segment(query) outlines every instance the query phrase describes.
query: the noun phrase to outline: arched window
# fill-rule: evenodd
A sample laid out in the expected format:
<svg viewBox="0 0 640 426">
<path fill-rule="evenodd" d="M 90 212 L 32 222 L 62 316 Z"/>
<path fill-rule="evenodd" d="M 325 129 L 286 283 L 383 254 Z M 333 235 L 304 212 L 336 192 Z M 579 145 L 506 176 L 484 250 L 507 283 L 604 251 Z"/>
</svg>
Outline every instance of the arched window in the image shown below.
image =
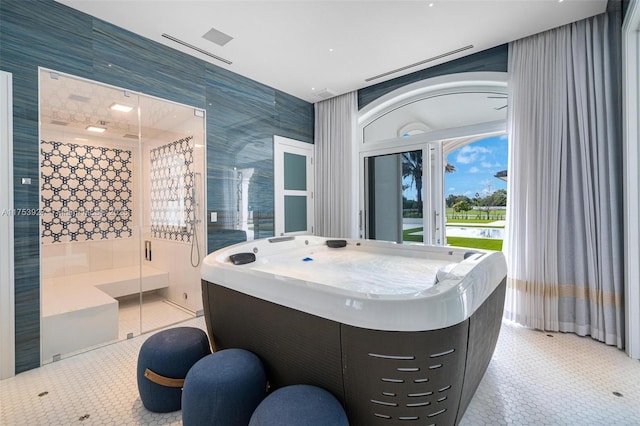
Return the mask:
<svg viewBox="0 0 640 426">
<path fill-rule="evenodd" d="M 402 242 L 421 242 L 433 244 L 446 244 L 446 203 L 445 172 L 456 170 L 447 160 L 447 155 L 473 142 L 495 135 L 504 135 L 506 131 L 506 112 L 507 100 L 506 73 L 462 73 L 433 78 L 409 85 L 383 96 L 361 110 L 359 120 L 359 150 L 361 225 L 361 237 Z M 501 166 L 501 171 L 506 168 L 506 163 Z"/>
</svg>

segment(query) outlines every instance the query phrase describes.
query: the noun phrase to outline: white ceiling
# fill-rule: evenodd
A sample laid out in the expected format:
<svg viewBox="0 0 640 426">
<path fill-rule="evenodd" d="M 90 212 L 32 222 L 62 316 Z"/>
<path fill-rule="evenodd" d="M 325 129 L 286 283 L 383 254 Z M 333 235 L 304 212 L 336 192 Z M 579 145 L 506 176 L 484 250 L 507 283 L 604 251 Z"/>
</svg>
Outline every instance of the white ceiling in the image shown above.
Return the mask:
<svg viewBox="0 0 640 426">
<path fill-rule="evenodd" d="M 161 43 L 310 102 L 316 102 L 326 97 L 317 95 L 325 89 L 337 95 L 358 89 L 572 22 L 604 12 L 608 0 L 440 0 L 400 1 L 321 1 L 299 0 L 292 1 L 142 0 L 56 0 L 59 2 Z M 368 82 L 368 78 L 416 63 L 470 45 L 474 48 Z M 212 27 L 234 38 L 227 44 L 220 46 L 202 37 Z M 230 61 L 229 65 L 162 37 L 164 33 Z"/>
</svg>

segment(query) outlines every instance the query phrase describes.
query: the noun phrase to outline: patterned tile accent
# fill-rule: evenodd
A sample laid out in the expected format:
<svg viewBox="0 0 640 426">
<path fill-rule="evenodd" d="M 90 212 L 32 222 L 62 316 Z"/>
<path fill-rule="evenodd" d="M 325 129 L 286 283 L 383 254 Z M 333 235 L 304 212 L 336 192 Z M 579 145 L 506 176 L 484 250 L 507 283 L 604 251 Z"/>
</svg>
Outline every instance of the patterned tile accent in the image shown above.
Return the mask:
<svg viewBox="0 0 640 426">
<path fill-rule="evenodd" d="M 150 150 L 151 172 L 151 232 L 153 237 L 175 241 L 191 242 L 192 227 L 195 216 L 195 200 L 193 195 L 194 183 L 194 155 L 193 136 L 189 136 Z"/>
<path fill-rule="evenodd" d="M 133 155 L 132 151 L 115 148 L 41 140 L 41 243 L 54 243 L 106 239 L 127 238 L 132 235 L 133 175 L 132 171 Z"/>
</svg>

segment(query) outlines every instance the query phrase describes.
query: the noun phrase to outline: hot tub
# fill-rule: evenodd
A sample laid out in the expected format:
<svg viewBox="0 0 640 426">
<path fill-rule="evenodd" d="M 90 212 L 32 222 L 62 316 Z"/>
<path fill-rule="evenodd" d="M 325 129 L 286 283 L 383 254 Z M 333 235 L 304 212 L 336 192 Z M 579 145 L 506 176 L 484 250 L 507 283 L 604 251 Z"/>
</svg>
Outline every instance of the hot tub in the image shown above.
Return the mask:
<svg viewBox="0 0 640 426">
<path fill-rule="evenodd" d="M 264 362 L 272 389 L 292 384 L 312 384 L 329 390 L 343 403 L 352 426 L 367 426 L 405 424 L 455 424 L 459 422 L 489 363 L 499 334 L 505 294 L 506 264 L 502 253 L 457 248 L 408 245 L 366 240 L 339 240 L 310 236 L 296 236 L 253 241 L 236 245 L 211 253 L 204 261 L 201 269 L 204 311 L 209 335 L 216 349 L 236 347 L 255 352 Z"/>
</svg>

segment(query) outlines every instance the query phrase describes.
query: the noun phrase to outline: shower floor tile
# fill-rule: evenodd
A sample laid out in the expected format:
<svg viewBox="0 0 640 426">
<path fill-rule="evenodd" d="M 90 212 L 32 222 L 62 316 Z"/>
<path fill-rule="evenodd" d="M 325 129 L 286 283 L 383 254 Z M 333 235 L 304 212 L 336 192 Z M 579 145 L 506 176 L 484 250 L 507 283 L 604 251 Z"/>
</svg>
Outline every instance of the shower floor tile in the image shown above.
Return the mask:
<svg viewBox="0 0 640 426">
<path fill-rule="evenodd" d="M 142 325 L 141 329 L 145 332 L 155 330 L 193 318 L 194 314 L 179 307 L 167 301 L 162 297 L 154 293 L 143 293 L 142 318 Z M 141 325 L 140 320 L 141 311 L 138 296 L 119 299 L 119 339 L 123 340 L 127 338 L 128 333 L 132 333 L 138 336 Z"/>
<path fill-rule="evenodd" d="M 465 426 L 492 425 L 640 425 L 640 362 L 628 358 L 623 352 L 590 339 L 568 334 L 538 332 L 504 323 L 493 359 L 460 425 Z M 155 414 L 144 409 L 139 398 L 136 383 L 137 352 L 150 333 L 59 361 L 0 382 L 0 425 L 181 425 L 181 413 Z M 204 317 L 197 317 L 180 324 L 205 329 Z"/>
</svg>

